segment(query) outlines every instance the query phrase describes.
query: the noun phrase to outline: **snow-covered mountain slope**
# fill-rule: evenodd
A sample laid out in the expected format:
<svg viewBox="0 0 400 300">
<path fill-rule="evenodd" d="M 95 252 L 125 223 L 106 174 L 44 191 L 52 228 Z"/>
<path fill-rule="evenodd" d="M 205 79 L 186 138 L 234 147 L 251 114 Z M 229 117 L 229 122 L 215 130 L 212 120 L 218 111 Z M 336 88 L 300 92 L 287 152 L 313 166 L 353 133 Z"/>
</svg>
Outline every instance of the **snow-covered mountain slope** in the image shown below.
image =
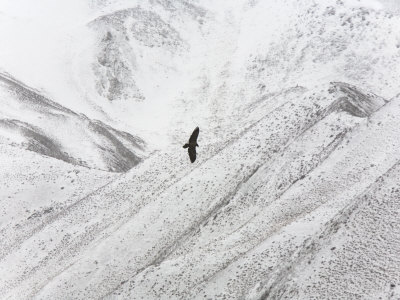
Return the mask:
<svg viewBox="0 0 400 300">
<path fill-rule="evenodd" d="M 13 268 L 13 273 L 1 279 L 6 298 L 19 293 L 46 299 L 62 299 L 67 290 L 71 298 L 96 298 L 108 295 L 120 295 L 124 298 L 165 299 L 175 298 L 190 299 L 203 296 L 236 298 L 246 295 L 261 295 L 286 292 L 279 285 L 305 256 L 318 255 L 318 247 L 308 246 L 314 243 L 325 245 L 335 237 L 335 228 L 349 215 L 347 207 L 351 205 L 353 212 L 360 205 L 360 195 L 382 182 L 380 178 L 399 161 L 398 114 L 390 114 L 399 109 L 398 97 L 387 104 L 381 98 L 363 93 L 345 84 L 337 83 L 329 88 L 324 86 L 317 92 L 305 92 L 295 100 L 285 102 L 227 145 L 220 148 L 208 146 L 200 164 L 189 169 L 179 167 L 188 159 L 180 153 L 156 154 L 124 176 L 71 206 L 55 217 L 35 235 L 19 241 L 19 246 L 1 261 L 1 269 Z M 392 278 L 388 272 L 377 288 L 376 282 L 364 282 L 367 290 L 385 292 Z M 45 245 L 45 251 L 36 252 L 38 245 Z M 385 256 L 384 260 L 390 262 L 391 256 Z"/>
<path fill-rule="evenodd" d="M 400 152 L 400 60 L 399 5 L 391 0 L 256 1 L 166 0 L 132 1 L 125 0 L 59 1 L 41 0 L 35 5 L 27 0 L 0 0 L 0 38 L 15 38 L 0 49 L 0 117 L 0 177 L 5 186 L 0 193 L 0 299 L 398 299 L 400 295 L 400 234 L 399 228 Z M 198 156 L 192 165 L 182 145 L 197 124 L 200 128 Z M 21 45 L 33 50 L 23 55 Z"/>
</svg>

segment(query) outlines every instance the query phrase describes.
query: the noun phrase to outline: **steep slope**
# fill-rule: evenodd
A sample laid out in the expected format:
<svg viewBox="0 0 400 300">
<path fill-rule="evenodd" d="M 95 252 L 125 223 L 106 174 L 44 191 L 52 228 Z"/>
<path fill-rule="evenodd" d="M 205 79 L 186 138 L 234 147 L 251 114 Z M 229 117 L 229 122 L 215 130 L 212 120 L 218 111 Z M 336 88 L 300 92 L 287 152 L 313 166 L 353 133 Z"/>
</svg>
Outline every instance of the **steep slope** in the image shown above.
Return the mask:
<svg viewBox="0 0 400 300">
<path fill-rule="evenodd" d="M 139 138 L 128 133 L 119 131 L 99 121 L 90 120 L 84 115 L 76 113 L 48 99 L 6 75 L 0 74 L 1 109 L 0 130 L 0 142 L 36 152 L 68 162 L 76 165 L 118 172 L 126 171 L 141 161 L 144 149 L 144 142 Z"/>
</svg>

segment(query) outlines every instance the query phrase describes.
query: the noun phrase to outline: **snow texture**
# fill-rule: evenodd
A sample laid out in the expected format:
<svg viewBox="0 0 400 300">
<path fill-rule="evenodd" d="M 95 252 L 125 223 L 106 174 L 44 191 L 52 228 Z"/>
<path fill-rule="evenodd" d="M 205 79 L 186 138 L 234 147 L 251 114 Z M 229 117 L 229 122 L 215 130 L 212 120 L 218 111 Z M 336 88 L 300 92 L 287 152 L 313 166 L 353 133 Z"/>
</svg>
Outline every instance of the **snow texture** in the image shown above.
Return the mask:
<svg viewBox="0 0 400 300">
<path fill-rule="evenodd" d="M 0 0 L 0 148 L 0 299 L 363 299 L 400 299 L 400 31 L 400 4 L 393 0 L 239 0 L 235 1 L 187 0 L 36 0 Z M 196 162 L 191 164 L 183 146 L 196 126 L 200 126 Z"/>
</svg>

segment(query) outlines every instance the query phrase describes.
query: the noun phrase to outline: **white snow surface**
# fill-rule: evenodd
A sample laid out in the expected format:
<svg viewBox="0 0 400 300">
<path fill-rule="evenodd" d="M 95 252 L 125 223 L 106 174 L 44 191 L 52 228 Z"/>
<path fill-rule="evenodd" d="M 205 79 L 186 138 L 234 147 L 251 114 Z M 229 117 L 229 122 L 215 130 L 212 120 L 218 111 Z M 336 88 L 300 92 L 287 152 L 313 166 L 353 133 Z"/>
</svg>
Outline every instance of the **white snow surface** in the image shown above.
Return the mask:
<svg viewBox="0 0 400 300">
<path fill-rule="evenodd" d="M 392 0 L 238 0 L 234 1 L 188 0 L 0 0 L 0 254 L 0 299 L 400 299 L 400 2 Z M 200 127 L 196 160 L 192 165 L 183 146 L 196 126 Z"/>
</svg>

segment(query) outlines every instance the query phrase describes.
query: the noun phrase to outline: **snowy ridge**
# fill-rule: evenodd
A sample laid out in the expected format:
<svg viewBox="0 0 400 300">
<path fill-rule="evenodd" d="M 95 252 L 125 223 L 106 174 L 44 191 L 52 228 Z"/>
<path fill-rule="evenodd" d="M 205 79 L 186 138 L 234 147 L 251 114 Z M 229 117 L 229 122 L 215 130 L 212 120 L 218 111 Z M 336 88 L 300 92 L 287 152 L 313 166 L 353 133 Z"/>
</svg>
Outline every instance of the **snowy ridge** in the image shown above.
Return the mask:
<svg viewBox="0 0 400 300">
<path fill-rule="evenodd" d="M 30 150 L 74 164 L 88 167 L 108 170 L 116 172 L 126 171 L 139 162 L 144 150 L 144 142 L 139 138 L 127 133 L 116 130 L 99 121 L 92 121 L 84 115 L 80 115 L 42 96 L 35 91 L 5 75 L 0 73 L 0 85 L 3 103 L 2 104 L 0 126 L 2 134 L 0 139 L 4 143 Z"/>
</svg>

